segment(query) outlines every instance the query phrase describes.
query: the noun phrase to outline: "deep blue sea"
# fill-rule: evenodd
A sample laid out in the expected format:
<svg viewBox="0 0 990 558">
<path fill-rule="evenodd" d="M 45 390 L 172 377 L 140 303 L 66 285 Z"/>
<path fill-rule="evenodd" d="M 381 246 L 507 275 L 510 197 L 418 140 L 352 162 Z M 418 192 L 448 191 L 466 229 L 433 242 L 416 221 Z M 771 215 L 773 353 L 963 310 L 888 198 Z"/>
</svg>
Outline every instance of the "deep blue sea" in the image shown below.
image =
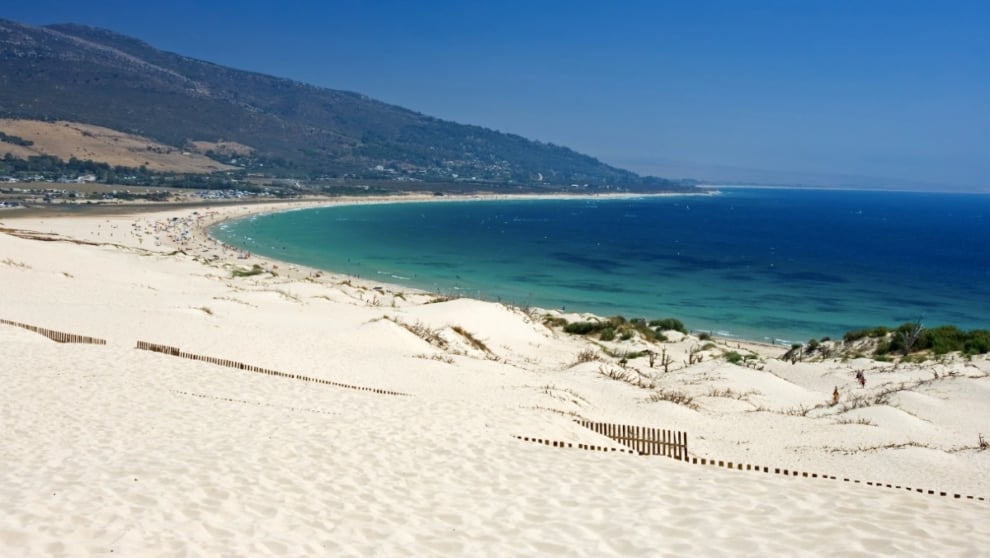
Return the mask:
<svg viewBox="0 0 990 558">
<path fill-rule="evenodd" d="M 950 323 L 966 329 L 990 327 L 990 195 L 858 191 L 732 188 L 711 196 L 656 197 L 622 199 L 462 201 L 342 206 L 265 215 L 223 224 L 211 232 L 219 240 L 265 256 L 389 283 L 522 305 L 648 318 L 678 317 L 691 329 L 753 339 L 799 341 L 826 336 L 837 337 L 849 329 L 919 320 L 928 326 Z"/>
</svg>

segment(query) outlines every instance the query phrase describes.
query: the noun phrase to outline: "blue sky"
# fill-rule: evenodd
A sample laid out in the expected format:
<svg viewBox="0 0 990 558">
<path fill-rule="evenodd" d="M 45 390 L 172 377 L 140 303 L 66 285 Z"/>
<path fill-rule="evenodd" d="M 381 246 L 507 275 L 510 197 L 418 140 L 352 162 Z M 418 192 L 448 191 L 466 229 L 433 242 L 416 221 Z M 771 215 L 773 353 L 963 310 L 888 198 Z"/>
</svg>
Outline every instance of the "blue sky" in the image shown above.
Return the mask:
<svg viewBox="0 0 990 558">
<path fill-rule="evenodd" d="M 614 1 L 334 1 L 239 2 L 34 0 L 0 8 L 0 16 L 31 24 L 77 22 L 112 29 L 184 55 L 333 88 L 351 90 L 438 117 L 483 126 L 572 147 L 610 163 L 651 175 L 893 186 L 899 183 L 990 190 L 990 2 L 917 1 Z"/>
</svg>

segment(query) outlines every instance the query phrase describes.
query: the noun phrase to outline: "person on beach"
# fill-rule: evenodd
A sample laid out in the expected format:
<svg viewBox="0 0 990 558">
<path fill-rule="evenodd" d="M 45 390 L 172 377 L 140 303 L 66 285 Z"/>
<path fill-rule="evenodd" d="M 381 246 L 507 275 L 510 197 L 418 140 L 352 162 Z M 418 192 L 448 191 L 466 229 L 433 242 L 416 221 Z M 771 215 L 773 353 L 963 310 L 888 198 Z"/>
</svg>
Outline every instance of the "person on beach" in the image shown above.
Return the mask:
<svg viewBox="0 0 990 558">
<path fill-rule="evenodd" d="M 839 393 L 837 387 L 837 386 L 834 387 L 833 396 L 833 405 L 837 404 L 839 401 Z"/>
<path fill-rule="evenodd" d="M 865 388 L 865 375 L 864 375 L 862 370 L 858 370 L 856 373 L 856 378 L 857 380 L 860 384 L 862 388 Z"/>
</svg>

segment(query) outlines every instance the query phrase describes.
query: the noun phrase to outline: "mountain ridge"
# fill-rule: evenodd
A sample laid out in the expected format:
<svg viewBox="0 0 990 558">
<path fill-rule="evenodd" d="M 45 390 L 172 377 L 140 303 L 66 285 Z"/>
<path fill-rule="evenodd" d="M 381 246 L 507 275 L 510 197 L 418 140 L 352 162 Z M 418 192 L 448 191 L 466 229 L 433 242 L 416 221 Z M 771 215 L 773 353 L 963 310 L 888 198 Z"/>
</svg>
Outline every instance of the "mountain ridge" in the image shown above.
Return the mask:
<svg viewBox="0 0 990 558">
<path fill-rule="evenodd" d="M 475 181 L 492 184 L 553 186 L 588 185 L 589 189 L 676 190 L 691 188 L 692 182 L 639 176 L 570 149 L 472 125 L 453 123 L 379 101 L 359 93 L 320 87 L 288 79 L 232 68 L 157 49 L 144 41 L 104 29 L 73 24 L 58 24 L 36 27 L 0 19 L 0 118 L 62 120 L 101 126 L 149 138 L 184 150 L 196 142 L 231 141 L 254 148 L 251 155 L 238 157 L 212 152 L 206 154 L 221 162 L 275 177 L 394 179 L 433 181 Z"/>
</svg>

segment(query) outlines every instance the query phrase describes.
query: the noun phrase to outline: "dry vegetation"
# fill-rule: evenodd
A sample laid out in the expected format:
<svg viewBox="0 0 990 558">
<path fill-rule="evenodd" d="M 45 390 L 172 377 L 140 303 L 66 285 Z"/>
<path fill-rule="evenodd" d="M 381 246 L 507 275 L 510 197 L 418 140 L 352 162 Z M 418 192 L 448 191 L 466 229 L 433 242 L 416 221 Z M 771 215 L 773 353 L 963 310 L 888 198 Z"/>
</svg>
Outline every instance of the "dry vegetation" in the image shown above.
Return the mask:
<svg viewBox="0 0 990 558">
<path fill-rule="evenodd" d="M 698 410 L 698 405 L 694 402 L 693 397 L 679 391 L 660 388 L 653 392 L 649 397 L 649 401 L 656 402 L 665 401 L 685 406 L 694 410 Z"/>
<path fill-rule="evenodd" d="M 425 360 L 432 360 L 446 363 L 447 364 L 454 364 L 454 359 L 447 355 L 437 353 L 431 354 L 422 353 L 414 355 L 414 358 L 417 358 Z"/>
<path fill-rule="evenodd" d="M 229 141 L 219 140 L 215 142 L 207 141 L 191 141 L 188 146 L 189 150 L 199 153 L 204 153 L 211 151 L 223 155 L 251 155 L 255 150 L 251 147 L 237 142 Z"/>
<path fill-rule="evenodd" d="M 0 141 L 0 158 L 7 153 L 19 158 L 37 155 L 51 155 L 67 161 L 72 157 L 106 163 L 112 166 L 137 167 L 145 166 L 149 171 L 166 172 L 206 173 L 237 168 L 216 162 L 198 153 L 186 152 L 150 139 L 97 126 L 64 121 L 48 122 L 29 120 L 0 119 L 0 131 L 34 143 L 29 146 L 22 146 Z"/>
<path fill-rule="evenodd" d="M 21 268 L 24 269 L 32 269 L 29 265 L 23 262 L 15 261 L 9 258 L 5 258 L 1 263 L 8 266 Z"/>
<path fill-rule="evenodd" d="M 575 365 L 583 363 L 590 362 L 598 361 L 602 359 L 601 353 L 593 349 L 589 348 L 583 350 L 579 352 L 576 358 Z"/>
<path fill-rule="evenodd" d="M 441 349 L 446 349 L 449 343 L 440 335 L 440 331 L 429 327 L 421 322 L 417 322 L 413 324 L 408 323 L 392 317 L 385 316 L 384 319 L 391 321 L 424 340 L 428 343 Z"/>
<path fill-rule="evenodd" d="M 602 364 L 599 368 L 599 373 L 608 378 L 628 383 L 634 386 L 646 389 L 652 389 L 656 388 L 656 379 L 653 377 L 634 368 L 618 367 L 606 364 Z"/>
<path fill-rule="evenodd" d="M 489 355 L 493 355 L 492 351 L 487 346 L 487 345 L 472 334 L 460 326 L 453 326 L 452 329 L 471 344 L 475 348 Z"/>
</svg>

